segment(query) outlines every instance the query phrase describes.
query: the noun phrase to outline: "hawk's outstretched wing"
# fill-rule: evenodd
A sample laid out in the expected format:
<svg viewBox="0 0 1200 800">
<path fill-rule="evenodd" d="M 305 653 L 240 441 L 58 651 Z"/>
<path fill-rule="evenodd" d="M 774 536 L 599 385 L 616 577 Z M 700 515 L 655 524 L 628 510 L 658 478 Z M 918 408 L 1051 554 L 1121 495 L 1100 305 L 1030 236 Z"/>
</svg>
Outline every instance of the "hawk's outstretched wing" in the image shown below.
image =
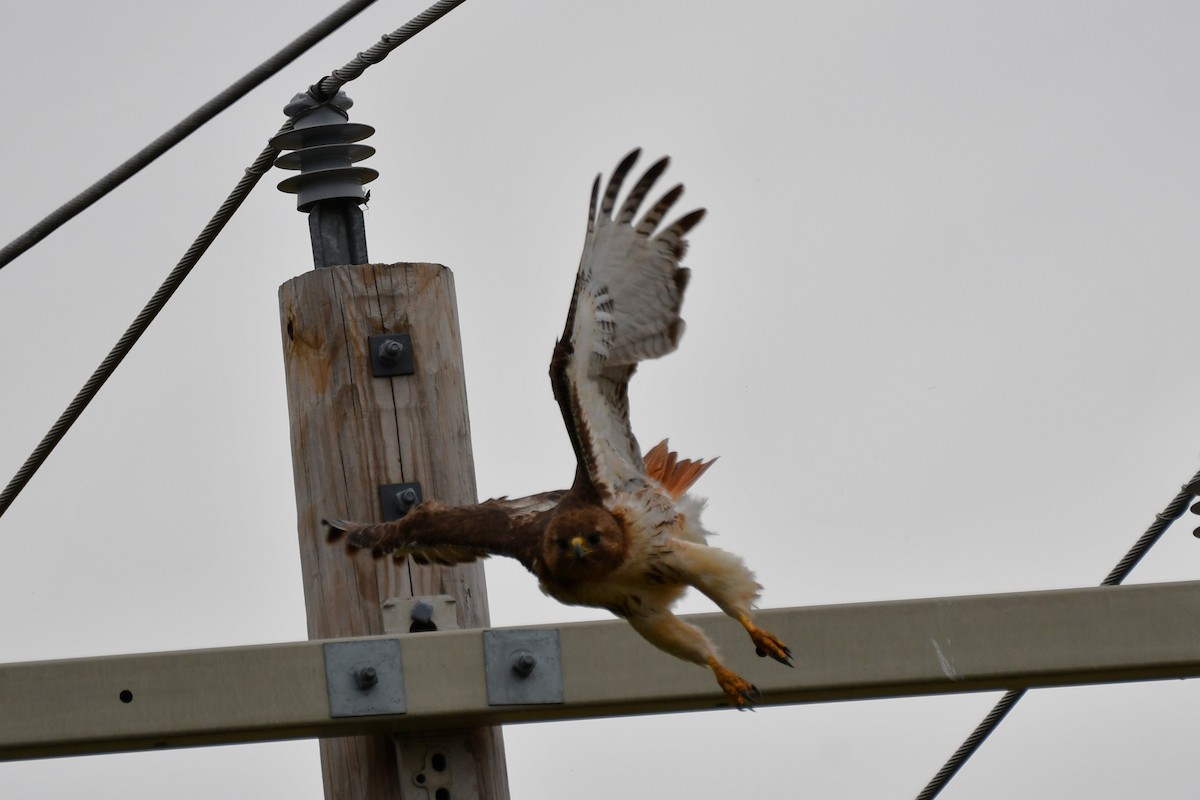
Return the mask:
<svg viewBox="0 0 1200 800">
<path fill-rule="evenodd" d="M 580 468 L 577 480 L 584 477 L 602 496 L 646 474 L 639 448 L 630 428 L 627 386 L 639 361 L 665 355 L 675 349 L 685 326 L 679 312 L 690 272 L 679 264 L 686 250 L 686 234 L 704 217 L 704 209 L 696 209 L 658 231 L 660 223 L 684 190 L 678 184 L 660 198 L 640 219 L 636 219 L 642 202 L 667 166 L 666 156 L 653 164 L 637 182 L 618 209 L 617 200 L 623 182 L 641 151 L 633 150 L 617 166 L 601 199 L 599 175 L 593 187 L 586 238 L 564 333 L 555 348 L 550 369 L 554 393 L 564 417 Z"/>
<path fill-rule="evenodd" d="M 397 521 L 366 524 L 337 520 L 325 520 L 331 541 L 347 533 L 348 549 L 370 549 L 376 556 L 391 553 L 397 558 L 410 557 L 417 563 L 448 566 L 494 555 L 512 557 L 530 569 L 541 551 L 546 514 L 557 506 L 565 492 L 553 491 L 516 499 L 500 498 L 469 506 L 449 506 L 433 501 L 426 501 Z"/>
</svg>

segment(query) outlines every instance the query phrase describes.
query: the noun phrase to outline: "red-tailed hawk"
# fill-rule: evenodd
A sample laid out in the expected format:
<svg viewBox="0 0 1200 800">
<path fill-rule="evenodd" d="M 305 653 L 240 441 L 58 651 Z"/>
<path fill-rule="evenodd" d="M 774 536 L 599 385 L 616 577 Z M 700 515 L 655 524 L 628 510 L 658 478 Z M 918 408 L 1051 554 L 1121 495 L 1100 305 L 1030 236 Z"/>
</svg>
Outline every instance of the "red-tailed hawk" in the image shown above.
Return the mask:
<svg viewBox="0 0 1200 800">
<path fill-rule="evenodd" d="M 704 502 L 685 493 L 713 462 L 681 460 L 662 442 L 643 457 L 630 427 L 627 389 L 638 362 L 675 351 L 685 325 L 679 313 L 690 270 L 679 265 L 686 249 L 685 235 L 703 218 L 704 209 L 694 210 L 659 230 L 660 223 L 684 190 L 677 184 L 635 221 L 642 202 L 668 164 L 665 156 L 649 168 L 617 208 L 620 187 L 641 151 L 635 149 L 618 164 L 601 198 L 599 175 L 593 185 L 585 242 L 563 336 L 555 345 L 550 366 L 551 383 L 576 456 L 577 468 L 572 488 L 517 499 L 501 498 L 462 507 L 427 500 L 399 521 L 371 524 L 329 520 L 331 540 L 348 532 L 347 547 L 447 565 L 493 555 L 513 557 L 537 577 L 544 592 L 563 603 L 605 608 L 628 621 L 650 643 L 679 658 L 709 667 L 732 704 L 741 710 L 751 706 L 758 689 L 721 663 L 715 647 L 701 630 L 675 616 L 670 608 L 689 586 L 694 586 L 745 627 L 759 654 L 791 666 L 791 652 L 775 635 L 755 625 L 750 614 L 762 588 L 739 556 L 706 544 L 708 533 L 699 521 Z"/>
</svg>

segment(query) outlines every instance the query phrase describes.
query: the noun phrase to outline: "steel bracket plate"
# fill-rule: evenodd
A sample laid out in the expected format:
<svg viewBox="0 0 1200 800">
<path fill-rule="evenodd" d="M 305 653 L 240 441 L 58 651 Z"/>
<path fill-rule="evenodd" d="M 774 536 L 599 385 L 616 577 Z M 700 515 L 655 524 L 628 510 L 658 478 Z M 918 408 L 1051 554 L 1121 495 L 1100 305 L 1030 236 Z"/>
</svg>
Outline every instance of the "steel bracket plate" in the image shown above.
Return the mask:
<svg viewBox="0 0 1200 800">
<path fill-rule="evenodd" d="M 393 521 L 401 518 L 424 499 L 420 482 L 408 482 L 406 483 L 387 484 L 379 486 L 379 492 L 383 521 Z"/>
<path fill-rule="evenodd" d="M 483 634 L 486 681 L 489 705 L 523 705 L 564 703 L 564 698 L 559 633 L 557 629 L 508 629 L 504 630 L 485 630 Z"/>
<path fill-rule="evenodd" d="M 415 370 L 411 338 L 409 334 L 387 334 L 368 337 L 368 347 L 372 365 L 373 375 L 377 377 L 388 377 L 413 374 Z"/>
<path fill-rule="evenodd" d="M 373 639 L 347 642 L 328 642 L 323 646 L 330 714 L 333 718 L 407 713 L 400 654 L 400 642 L 395 639 Z"/>
</svg>

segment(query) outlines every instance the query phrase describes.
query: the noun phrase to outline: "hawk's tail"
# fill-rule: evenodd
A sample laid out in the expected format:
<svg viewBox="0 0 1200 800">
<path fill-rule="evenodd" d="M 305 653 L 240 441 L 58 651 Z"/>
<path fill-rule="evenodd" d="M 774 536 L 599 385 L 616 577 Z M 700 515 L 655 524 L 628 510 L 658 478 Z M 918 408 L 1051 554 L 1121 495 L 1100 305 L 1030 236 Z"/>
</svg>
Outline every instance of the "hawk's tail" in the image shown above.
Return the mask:
<svg viewBox="0 0 1200 800">
<path fill-rule="evenodd" d="M 649 477 L 659 482 L 676 501 L 682 497 L 693 484 L 708 470 L 717 459 L 695 461 L 688 459 L 679 459 L 677 452 L 668 450 L 668 440 L 664 439 L 645 454 L 644 459 L 646 471 Z"/>
</svg>

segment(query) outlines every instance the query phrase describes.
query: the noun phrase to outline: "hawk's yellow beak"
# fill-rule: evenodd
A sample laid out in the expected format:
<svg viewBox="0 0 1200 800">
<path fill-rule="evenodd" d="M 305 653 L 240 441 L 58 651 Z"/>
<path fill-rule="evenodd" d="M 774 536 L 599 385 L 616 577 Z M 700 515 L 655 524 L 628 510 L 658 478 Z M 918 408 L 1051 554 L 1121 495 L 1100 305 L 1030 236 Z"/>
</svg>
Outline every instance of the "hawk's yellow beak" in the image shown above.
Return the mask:
<svg viewBox="0 0 1200 800">
<path fill-rule="evenodd" d="M 576 536 L 571 539 L 569 543 L 572 548 L 577 559 L 582 559 L 590 553 L 590 551 L 585 545 L 584 538 L 581 536 Z"/>
</svg>

